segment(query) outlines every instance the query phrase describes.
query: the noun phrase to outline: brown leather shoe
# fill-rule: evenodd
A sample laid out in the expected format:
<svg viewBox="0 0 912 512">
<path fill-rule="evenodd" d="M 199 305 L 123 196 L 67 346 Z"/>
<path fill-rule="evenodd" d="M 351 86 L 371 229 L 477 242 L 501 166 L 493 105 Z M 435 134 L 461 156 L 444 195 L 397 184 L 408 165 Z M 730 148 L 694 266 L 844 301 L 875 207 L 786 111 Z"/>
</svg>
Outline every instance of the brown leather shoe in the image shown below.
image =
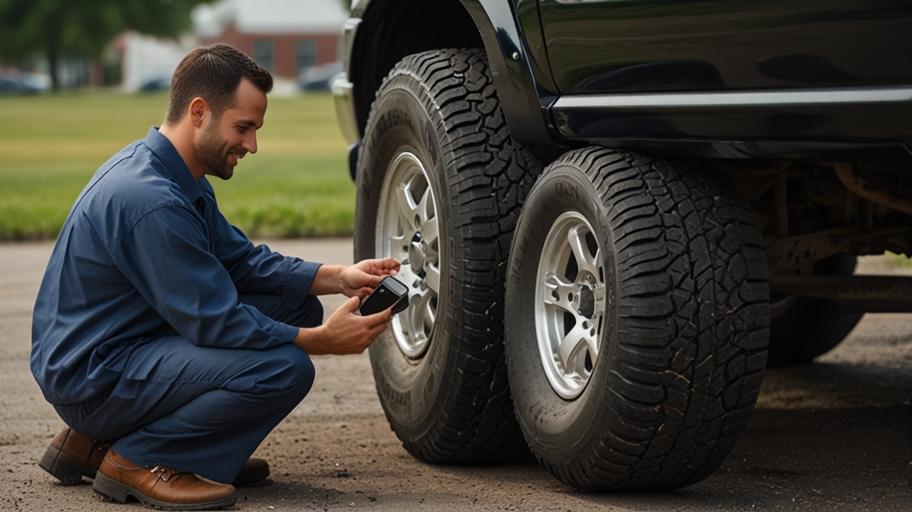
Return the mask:
<svg viewBox="0 0 912 512">
<path fill-rule="evenodd" d="M 147 507 L 162 510 L 213 510 L 231 506 L 236 503 L 236 491 L 232 485 L 222 484 L 199 478 L 194 474 L 170 468 L 159 466 L 148 468 L 139 467 L 110 449 L 99 468 L 92 490 L 105 500 L 125 503 L 130 495 Z"/>
<path fill-rule="evenodd" d="M 39 463 L 40 467 L 58 479 L 65 485 L 72 485 L 80 483 L 83 476 L 93 479 L 100 464 L 111 445 L 106 442 L 93 440 L 65 426 L 53 439 Z"/>
<path fill-rule="evenodd" d="M 270 474 L 270 469 L 267 461 L 259 458 L 251 457 L 242 468 L 232 483 L 232 485 L 236 487 L 244 485 L 254 484 L 265 480 Z"/>
</svg>

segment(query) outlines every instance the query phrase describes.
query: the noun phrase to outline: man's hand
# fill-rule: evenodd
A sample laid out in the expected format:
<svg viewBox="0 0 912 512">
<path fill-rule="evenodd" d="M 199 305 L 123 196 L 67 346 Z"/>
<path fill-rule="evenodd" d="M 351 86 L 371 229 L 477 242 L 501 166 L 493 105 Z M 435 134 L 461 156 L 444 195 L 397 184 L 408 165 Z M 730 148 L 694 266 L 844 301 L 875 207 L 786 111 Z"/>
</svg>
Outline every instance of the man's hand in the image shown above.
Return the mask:
<svg viewBox="0 0 912 512">
<path fill-rule="evenodd" d="M 337 293 L 343 294 L 349 297 L 357 297 L 362 298 L 370 294 L 385 276 L 394 276 L 398 273 L 400 266 L 399 262 L 392 258 L 364 260 L 352 266 L 322 265 L 319 269 L 310 290 L 310 295 L 321 295 Z"/>
<path fill-rule="evenodd" d="M 357 296 L 363 298 L 373 292 L 383 278 L 387 276 L 395 276 L 399 271 L 400 263 L 392 258 L 364 260 L 352 266 L 346 267 L 341 274 L 342 289 L 341 293 L 349 297 Z"/>
<path fill-rule="evenodd" d="M 357 316 L 353 314 L 358 309 L 360 302 L 359 297 L 353 296 L 331 315 L 324 325 L 314 328 L 302 328 L 293 342 L 312 356 L 332 354 L 338 355 L 362 353 L 386 328 L 392 317 L 391 309 L 367 316 Z"/>
</svg>

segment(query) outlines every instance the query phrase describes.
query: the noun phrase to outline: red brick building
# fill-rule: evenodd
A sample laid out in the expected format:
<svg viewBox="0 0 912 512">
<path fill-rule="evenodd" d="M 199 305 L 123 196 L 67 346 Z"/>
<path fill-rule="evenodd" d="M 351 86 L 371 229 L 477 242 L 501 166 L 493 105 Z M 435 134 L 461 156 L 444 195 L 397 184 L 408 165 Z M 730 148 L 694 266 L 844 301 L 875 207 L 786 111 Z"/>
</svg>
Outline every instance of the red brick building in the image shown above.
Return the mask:
<svg viewBox="0 0 912 512">
<path fill-rule="evenodd" d="M 202 38 L 203 45 L 218 42 L 230 44 L 252 58 L 276 76 L 286 78 L 297 78 L 302 71 L 308 68 L 334 63 L 340 60 L 342 26 L 348 15 L 337 0 L 234 0 L 229 11 L 231 18 L 220 35 Z"/>
<path fill-rule="evenodd" d="M 340 34 L 325 34 L 313 33 L 303 34 L 279 33 L 275 34 L 261 33 L 241 33 L 233 23 L 220 36 L 202 41 L 206 45 L 219 42 L 231 45 L 252 58 L 276 76 L 295 79 L 303 69 L 332 63 L 339 60 L 339 48 Z"/>
</svg>

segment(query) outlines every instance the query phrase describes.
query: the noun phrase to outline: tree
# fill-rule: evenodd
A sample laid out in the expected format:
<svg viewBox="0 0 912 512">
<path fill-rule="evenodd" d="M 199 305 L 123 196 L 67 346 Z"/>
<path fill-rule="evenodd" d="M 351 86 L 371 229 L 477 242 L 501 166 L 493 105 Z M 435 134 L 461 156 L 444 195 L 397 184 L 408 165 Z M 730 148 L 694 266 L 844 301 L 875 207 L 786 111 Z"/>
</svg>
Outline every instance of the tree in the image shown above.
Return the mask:
<svg viewBox="0 0 912 512">
<path fill-rule="evenodd" d="M 132 30 L 148 35 L 175 38 L 191 26 L 190 11 L 197 5 L 211 2 L 214 0 L 0 0 L 0 60 L 19 60 L 28 58 L 36 54 L 44 54 L 48 59 L 54 90 L 60 89 L 56 66 L 63 55 L 79 54 L 92 58 L 98 58 L 114 37 L 125 30 Z"/>
</svg>

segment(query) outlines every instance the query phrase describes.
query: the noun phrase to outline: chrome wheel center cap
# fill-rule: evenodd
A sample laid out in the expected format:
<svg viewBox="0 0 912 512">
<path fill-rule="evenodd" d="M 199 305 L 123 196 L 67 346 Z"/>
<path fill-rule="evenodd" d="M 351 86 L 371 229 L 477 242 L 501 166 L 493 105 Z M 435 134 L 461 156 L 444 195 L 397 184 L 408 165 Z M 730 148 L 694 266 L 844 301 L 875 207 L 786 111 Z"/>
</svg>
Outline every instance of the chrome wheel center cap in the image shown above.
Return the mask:
<svg viewBox="0 0 912 512">
<path fill-rule="evenodd" d="M 581 316 L 591 319 L 595 312 L 595 296 L 592 290 L 587 286 L 583 285 L 578 296 L 578 311 Z"/>
<path fill-rule="evenodd" d="M 409 248 L 409 261 L 411 268 L 416 274 L 420 272 L 424 265 L 426 254 L 426 244 L 419 233 L 416 233 L 411 242 Z"/>
</svg>

